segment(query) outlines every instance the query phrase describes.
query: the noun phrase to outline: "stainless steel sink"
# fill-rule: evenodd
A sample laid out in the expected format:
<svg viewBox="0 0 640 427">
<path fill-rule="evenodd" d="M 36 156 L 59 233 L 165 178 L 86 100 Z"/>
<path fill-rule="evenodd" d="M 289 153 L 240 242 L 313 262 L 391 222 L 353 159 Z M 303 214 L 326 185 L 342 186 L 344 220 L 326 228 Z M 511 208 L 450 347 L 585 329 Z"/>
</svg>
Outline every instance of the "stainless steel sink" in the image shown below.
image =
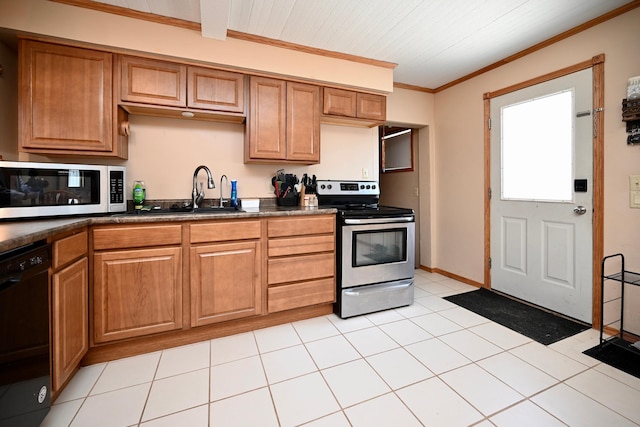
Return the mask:
<svg viewBox="0 0 640 427">
<path fill-rule="evenodd" d="M 189 207 L 176 207 L 157 209 L 129 211 L 119 215 L 131 216 L 135 215 L 139 215 L 143 216 L 148 215 L 169 215 L 192 214 L 220 214 L 224 213 L 227 214 L 244 212 L 244 210 L 233 207 L 226 207 L 212 206 L 210 207 L 195 208 Z"/>
</svg>

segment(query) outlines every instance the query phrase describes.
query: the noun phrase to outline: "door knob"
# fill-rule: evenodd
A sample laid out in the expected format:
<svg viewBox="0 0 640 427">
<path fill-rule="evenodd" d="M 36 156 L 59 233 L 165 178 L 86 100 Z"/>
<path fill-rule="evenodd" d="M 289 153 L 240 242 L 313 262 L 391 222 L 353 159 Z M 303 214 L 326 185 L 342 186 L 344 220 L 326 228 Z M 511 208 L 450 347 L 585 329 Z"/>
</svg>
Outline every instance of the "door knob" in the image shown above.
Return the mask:
<svg viewBox="0 0 640 427">
<path fill-rule="evenodd" d="M 582 215 L 586 213 L 587 212 L 587 208 L 583 206 L 577 206 L 572 210 L 578 215 Z"/>
</svg>

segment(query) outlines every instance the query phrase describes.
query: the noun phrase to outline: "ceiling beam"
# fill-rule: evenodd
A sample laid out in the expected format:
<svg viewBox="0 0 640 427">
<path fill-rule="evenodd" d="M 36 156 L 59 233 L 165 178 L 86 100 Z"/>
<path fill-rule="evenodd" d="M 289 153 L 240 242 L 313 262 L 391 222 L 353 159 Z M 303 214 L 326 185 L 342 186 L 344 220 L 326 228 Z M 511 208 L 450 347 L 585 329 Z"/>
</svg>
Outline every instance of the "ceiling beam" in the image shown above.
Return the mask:
<svg viewBox="0 0 640 427">
<path fill-rule="evenodd" d="M 229 20 L 231 0 L 200 0 L 200 9 L 201 31 L 203 37 L 211 38 L 219 40 L 225 40 L 226 38 Z"/>
</svg>

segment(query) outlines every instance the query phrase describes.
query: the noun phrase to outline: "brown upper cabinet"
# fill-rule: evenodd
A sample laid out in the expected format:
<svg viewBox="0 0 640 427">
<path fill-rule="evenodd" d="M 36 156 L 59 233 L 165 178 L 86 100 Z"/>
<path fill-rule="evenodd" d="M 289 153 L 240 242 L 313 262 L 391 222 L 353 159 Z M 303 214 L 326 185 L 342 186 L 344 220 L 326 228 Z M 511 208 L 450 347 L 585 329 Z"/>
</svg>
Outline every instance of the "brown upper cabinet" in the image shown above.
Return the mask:
<svg viewBox="0 0 640 427">
<path fill-rule="evenodd" d="M 40 154 L 113 157 L 127 158 L 127 137 L 117 131 L 120 122 L 127 120 L 126 113 L 120 110 L 113 98 L 113 87 L 112 72 L 113 54 L 106 52 L 21 39 L 19 45 L 19 151 Z"/>
<path fill-rule="evenodd" d="M 365 126 L 377 126 L 384 123 L 386 119 L 386 96 L 325 87 L 323 90 L 323 121 L 331 123 L 358 124 Z"/>
<path fill-rule="evenodd" d="M 240 113 L 245 113 L 244 103 L 245 97 L 245 75 L 219 70 L 188 66 L 188 106 L 192 108 L 210 109 Z"/>
<path fill-rule="evenodd" d="M 134 57 L 118 56 L 121 70 L 120 87 L 120 100 L 125 101 L 159 105 L 164 106 L 186 107 L 187 67 L 181 64 Z"/>
<path fill-rule="evenodd" d="M 195 118 L 223 121 L 240 122 L 244 121 L 244 86 L 245 75 L 241 74 L 165 61 L 118 55 L 120 87 L 120 100 L 124 108 L 133 113 L 161 116 L 184 116 L 184 112 L 192 113 Z"/>
<path fill-rule="evenodd" d="M 307 164 L 320 163 L 320 87 L 313 85 L 252 76 L 250 80 L 250 101 L 245 139 L 245 163 L 264 163 L 285 162 Z"/>
</svg>

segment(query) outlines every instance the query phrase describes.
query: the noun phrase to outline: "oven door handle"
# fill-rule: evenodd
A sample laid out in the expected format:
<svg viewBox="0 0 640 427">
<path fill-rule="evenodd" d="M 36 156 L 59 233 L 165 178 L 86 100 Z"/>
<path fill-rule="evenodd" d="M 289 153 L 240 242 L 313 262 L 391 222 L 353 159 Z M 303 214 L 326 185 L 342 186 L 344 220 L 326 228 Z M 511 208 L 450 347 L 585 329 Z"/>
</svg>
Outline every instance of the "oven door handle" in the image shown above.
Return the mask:
<svg viewBox="0 0 640 427">
<path fill-rule="evenodd" d="M 412 278 L 407 280 L 402 280 L 387 284 L 384 288 L 385 290 L 402 289 L 407 288 L 413 285 L 414 281 Z M 344 295 L 355 296 L 364 295 L 372 291 L 371 288 L 366 287 L 360 287 L 352 289 L 348 289 L 344 290 Z"/>
<path fill-rule="evenodd" d="M 344 225 L 357 225 L 376 224 L 399 223 L 410 222 L 414 222 L 414 217 L 411 216 L 409 217 L 380 218 L 355 219 L 344 219 Z"/>
</svg>

